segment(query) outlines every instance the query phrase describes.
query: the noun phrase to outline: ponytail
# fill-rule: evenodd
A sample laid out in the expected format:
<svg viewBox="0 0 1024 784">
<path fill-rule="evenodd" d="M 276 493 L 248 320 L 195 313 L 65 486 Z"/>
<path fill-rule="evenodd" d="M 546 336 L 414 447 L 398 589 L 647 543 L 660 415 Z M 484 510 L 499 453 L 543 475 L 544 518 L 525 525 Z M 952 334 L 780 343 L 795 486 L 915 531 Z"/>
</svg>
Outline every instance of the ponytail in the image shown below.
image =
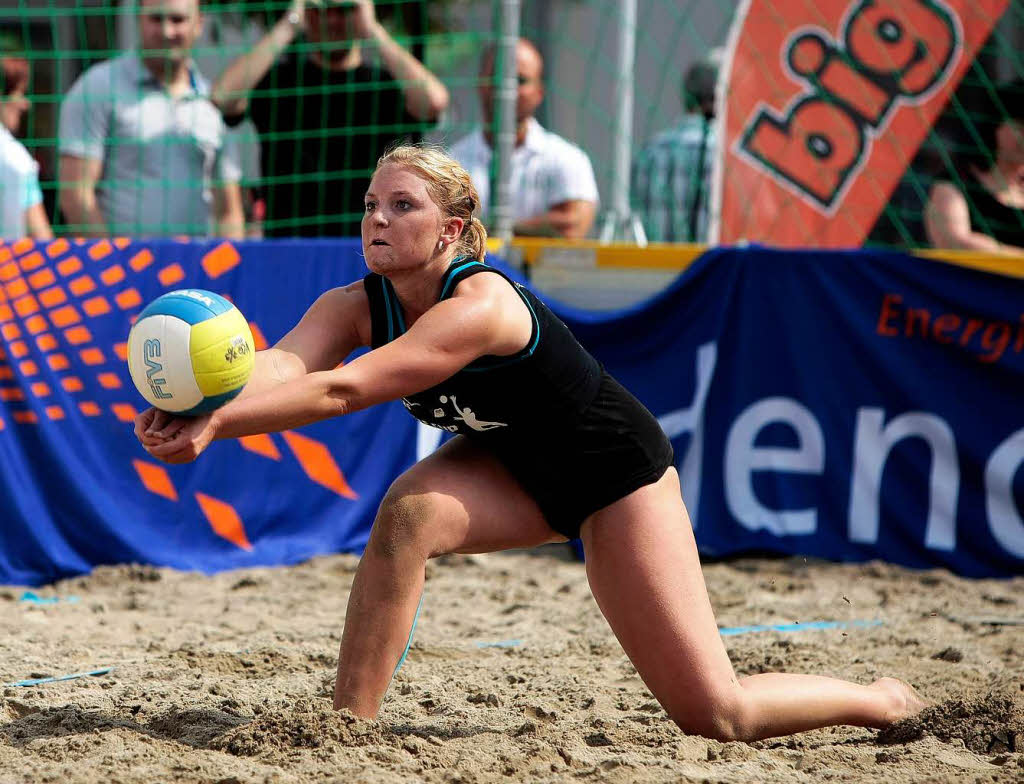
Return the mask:
<svg viewBox="0 0 1024 784">
<path fill-rule="evenodd" d="M 477 217 L 471 217 L 470 221 L 464 228 L 458 244 L 459 252 L 481 262 L 485 259 L 486 251 L 487 231 L 482 222 Z"/>
</svg>

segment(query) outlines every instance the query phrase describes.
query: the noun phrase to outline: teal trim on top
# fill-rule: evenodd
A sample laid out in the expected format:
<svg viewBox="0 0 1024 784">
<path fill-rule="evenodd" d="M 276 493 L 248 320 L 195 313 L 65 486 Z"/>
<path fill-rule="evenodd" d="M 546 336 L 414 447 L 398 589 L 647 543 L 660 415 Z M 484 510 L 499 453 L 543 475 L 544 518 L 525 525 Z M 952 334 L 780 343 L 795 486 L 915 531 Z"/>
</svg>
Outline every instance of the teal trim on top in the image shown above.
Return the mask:
<svg viewBox="0 0 1024 784">
<path fill-rule="evenodd" d="M 386 312 L 388 332 L 387 342 L 390 343 L 394 338 L 394 323 L 392 314 L 392 310 L 389 292 L 386 279 L 382 275 L 380 278 L 381 281 L 382 293 L 386 308 Z"/>
<path fill-rule="evenodd" d="M 386 307 L 388 326 L 388 343 L 396 338 L 395 337 L 405 333 L 406 328 L 400 302 L 389 281 L 381 276 L 383 296 Z M 396 326 L 398 334 L 396 336 Z"/>
<path fill-rule="evenodd" d="M 448 278 L 443 287 L 438 300 L 443 300 L 448 292 L 454 278 L 463 270 L 475 265 L 484 266 L 484 267 L 488 266 L 480 262 L 474 260 L 453 268 L 449 266 Z M 453 265 L 456 263 L 453 260 Z"/>
</svg>

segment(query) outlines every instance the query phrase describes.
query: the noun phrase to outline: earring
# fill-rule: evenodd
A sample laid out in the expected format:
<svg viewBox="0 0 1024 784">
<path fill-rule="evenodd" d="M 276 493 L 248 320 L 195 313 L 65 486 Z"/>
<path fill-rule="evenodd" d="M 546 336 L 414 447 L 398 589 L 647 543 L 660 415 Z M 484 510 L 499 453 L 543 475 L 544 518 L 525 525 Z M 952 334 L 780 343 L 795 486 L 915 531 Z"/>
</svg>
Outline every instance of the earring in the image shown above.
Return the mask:
<svg viewBox="0 0 1024 784">
<path fill-rule="evenodd" d="M 444 241 L 439 239 L 438 248 L 439 251 L 443 251 L 444 247 Z"/>
</svg>

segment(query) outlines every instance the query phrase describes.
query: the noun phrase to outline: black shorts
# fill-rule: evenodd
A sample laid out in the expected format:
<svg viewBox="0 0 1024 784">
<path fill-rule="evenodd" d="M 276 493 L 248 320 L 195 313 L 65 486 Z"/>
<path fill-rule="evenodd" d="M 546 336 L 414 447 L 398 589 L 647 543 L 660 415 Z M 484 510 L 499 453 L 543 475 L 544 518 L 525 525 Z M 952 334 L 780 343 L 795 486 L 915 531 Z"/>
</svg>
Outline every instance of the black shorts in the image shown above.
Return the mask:
<svg viewBox="0 0 1024 784">
<path fill-rule="evenodd" d="M 581 415 L 562 432 L 553 433 L 544 443 L 533 443 L 530 448 L 501 450 L 497 456 L 536 501 L 553 529 L 571 539 L 579 537 L 580 527 L 587 517 L 644 486 L 658 481 L 673 463 L 673 448 L 657 420 L 639 401 L 605 371 L 594 400 Z"/>
</svg>

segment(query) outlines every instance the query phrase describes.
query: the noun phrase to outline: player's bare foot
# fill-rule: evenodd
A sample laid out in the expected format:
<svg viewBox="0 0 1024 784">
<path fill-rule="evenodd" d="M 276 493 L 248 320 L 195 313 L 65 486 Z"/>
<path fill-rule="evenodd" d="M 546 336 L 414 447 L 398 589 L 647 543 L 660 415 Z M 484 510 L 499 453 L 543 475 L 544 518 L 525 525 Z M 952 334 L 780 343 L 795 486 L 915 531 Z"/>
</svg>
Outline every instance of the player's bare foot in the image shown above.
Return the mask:
<svg viewBox="0 0 1024 784">
<path fill-rule="evenodd" d="M 890 696 L 892 706 L 890 710 L 888 724 L 914 715 L 918 713 L 929 705 L 910 684 L 895 678 L 883 677 L 872 683 L 870 687 L 883 691 Z"/>
</svg>

